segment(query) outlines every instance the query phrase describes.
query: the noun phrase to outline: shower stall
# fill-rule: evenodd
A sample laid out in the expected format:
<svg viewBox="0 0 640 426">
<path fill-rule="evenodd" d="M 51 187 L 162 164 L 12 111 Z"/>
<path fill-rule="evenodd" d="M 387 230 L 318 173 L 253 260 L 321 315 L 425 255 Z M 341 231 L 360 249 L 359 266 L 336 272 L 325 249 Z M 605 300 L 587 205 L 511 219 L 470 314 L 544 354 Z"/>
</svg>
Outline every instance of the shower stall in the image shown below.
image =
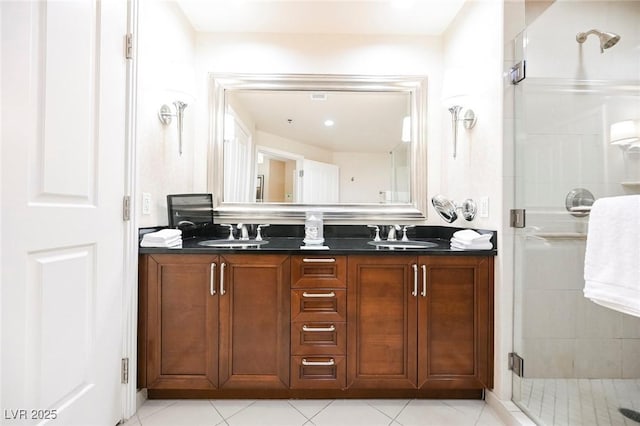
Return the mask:
<svg viewBox="0 0 640 426">
<path fill-rule="evenodd" d="M 515 57 L 523 62 L 513 72 L 515 83 L 512 102 L 514 141 L 514 237 L 514 308 L 513 401 L 539 425 L 639 425 L 620 413 L 620 407 L 640 412 L 640 318 L 614 311 L 595 304 L 583 296 L 583 267 L 590 206 L 598 198 L 640 193 L 640 143 L 621 143 L 617 133 L 622 123 L 640 123 L 640 1 L 555 1 L 542 12 L 538 6 L 535 20 L 528 16 L 526 30 L 514 39 Z M 619 215 L 640 215 L 630 211 Z"/>
</svg>

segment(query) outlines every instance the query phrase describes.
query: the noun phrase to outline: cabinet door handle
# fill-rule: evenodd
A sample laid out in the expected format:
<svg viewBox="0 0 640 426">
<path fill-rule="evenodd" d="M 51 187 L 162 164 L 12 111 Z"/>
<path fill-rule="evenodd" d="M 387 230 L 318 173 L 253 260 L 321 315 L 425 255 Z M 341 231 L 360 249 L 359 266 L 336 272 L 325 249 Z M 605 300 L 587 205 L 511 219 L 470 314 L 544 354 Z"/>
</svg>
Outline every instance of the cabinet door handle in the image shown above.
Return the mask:
<svg viewBox="0 0 640 426">
<path fill-rule="evenodd" d="M 330 327 L 310 327 L 305 324 L 304 326 L 303 324 L 302 330 L 306 332 L 332 332 L 336 330 L 335 326 L 333 325 L 328 326 Z"/>
<path fill-rule="evenodd" d="M 303 262 L 306 263 L 335 263 L 337 259 L 333 258 L 303 258 Z"/>
<path fill-rule="evenodd" d="M 417 264 L 413 264 L 412 266 L 414 275 L 414 279 L 413 286 L 412 296 L 417 296 L 418 276 L 418 269 Z"/>
<path fill-rule="evenodd" d="M 335 365 L 335 361 L 333 358 L 328 361 L 307 361 L 307 359 L 303 358 L 302 361 L 302 365 L 305 366 L 333 366 Z"/>
<path fill-rule="evenodd" d="M 221 263 L 220 282 L 220 295 L 224 295 L 225 294 L 224 285 L 224 273 L 226 265 L 226 263 L 222 262 L 224 263 Z"/>
<path fill-rule="evenodd" d="M 421 265 L 422 273 L 422 289 L 421 296 L 426 297 L 427 287 L 427 276 L 426 265 Z"/>
<path fill-rule="evenodd" d="M 216 265 L 215 263 L 211 263 L 210 268 L 210 293 L 212 297 L 216 294 L 215 287 L 215 271 Z"/>
<path fill-rule="evenodd" d="M 303 292 L 303 297 L 310 298 L 331 298 L 336 296 L 336 294 L 332 291 L 328 293 L 311 293 Z"/>
</svg>

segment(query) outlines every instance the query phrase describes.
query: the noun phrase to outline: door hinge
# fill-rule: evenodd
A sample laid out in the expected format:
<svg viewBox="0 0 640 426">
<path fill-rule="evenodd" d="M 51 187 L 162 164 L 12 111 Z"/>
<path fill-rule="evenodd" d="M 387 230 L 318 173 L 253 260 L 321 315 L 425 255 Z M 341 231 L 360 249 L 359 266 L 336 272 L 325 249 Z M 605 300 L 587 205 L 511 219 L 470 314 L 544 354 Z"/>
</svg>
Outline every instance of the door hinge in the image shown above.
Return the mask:
<svg viewBox="0 0 640 426">
<path fill-rule="evenodd" d="M 510 227 L 517 228 L 524 228 L 526 221 L 526 209 L 510 209 Z"/>
<path fill-rule="evenodd" d="M 298 174 L 300 178 L 303 178 L 304 176 L 304 170 L 299 170 Z"/>
<path fill-rule="evenodd" d="M 130 195 L 129 197 L 128 195 L 123 197 L 123 221 L 128 221 L 130 220 L 131 210 L 130 199 Z"/>
<path fill-rule="evenodd" d="M 514 372 L 518 377 L 523 377 L 524 371 L 524 360 L 517 353 L 513 352 L 508 354 L 508 364 L 509 362 L 508 368 Z"/>
<path fill-rule="evenodd" d="M 526 61 L 522 61 L 517 63 L 512 67 L 510 68 L 509 72 L 509 76 L 511 83 L 515 85 L 517 84 L 526 78 Z"/>
<path fill-rule="evenodd" d="M 133 33 L 129 33 L 125 35 L 125 58 L 128 59 L 133 59 Z"/>
<path fill-rule="evenodd" d="M 121 370 L 121 383 L 124 384 L 128 384 L 129 380 L 129 360 L 128 358 L 124 358 L 122 359 Z"/>
</svg>

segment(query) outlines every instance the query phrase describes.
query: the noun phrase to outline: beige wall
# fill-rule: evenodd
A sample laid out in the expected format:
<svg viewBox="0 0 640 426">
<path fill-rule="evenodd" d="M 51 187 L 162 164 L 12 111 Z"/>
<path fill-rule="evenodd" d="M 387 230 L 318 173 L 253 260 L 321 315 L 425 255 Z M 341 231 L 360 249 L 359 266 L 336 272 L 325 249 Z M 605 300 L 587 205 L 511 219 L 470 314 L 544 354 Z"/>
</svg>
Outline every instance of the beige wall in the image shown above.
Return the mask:
<svg viewBox="0 0 640 426">
<path fill-rule="evenodd" d="M 196 103 L 195 88 L 195 33 L 176 5 L 171 2 L 159 2 L 151 0 L 141 0 L 139 8 L 139 34 L 136 55 L 138 63 L 137 132 L 137 192 L 136 207 L 138 223 L 141 227 L 167 224 L 166 194 L 192 192 L 198 190 L 194 183 L 194 136 Z M 166 104 L 173 108 L 172 101 L 181 100 L 188 104 L 184 114 L 183 155 L 179 156 L 176 119 L 168 126 L 162 126 L 157 115 L 161 105 Z M 141 200 L 144 192 L 151 194 L 151 215 L 142 215 Z"/>
</svg>

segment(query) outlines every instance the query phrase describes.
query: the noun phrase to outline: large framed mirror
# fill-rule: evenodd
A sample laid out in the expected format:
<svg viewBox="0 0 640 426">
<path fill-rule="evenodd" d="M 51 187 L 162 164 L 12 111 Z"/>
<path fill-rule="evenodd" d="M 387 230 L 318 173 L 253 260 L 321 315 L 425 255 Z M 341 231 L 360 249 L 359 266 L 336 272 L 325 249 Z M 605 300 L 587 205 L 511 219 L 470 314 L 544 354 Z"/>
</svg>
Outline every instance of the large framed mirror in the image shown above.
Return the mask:
<svg viewBox="0 0 640 426">
<path fill-rule="evenodd" d="M 213 194 L 215 214 L 221 219 L 277 222 L 303 218 L 306 211 L 323 211 L 325 219 L 343 223 L 369 221 L 420 221 L 426 218 L 427 205 L 426 182 L 426 122 L 427 78 L 420 76 L 373 76 L 289 74 L 281 75 L 210 74 L 210 151 L 208 161 L 208 189 Z"/>
</svg>

